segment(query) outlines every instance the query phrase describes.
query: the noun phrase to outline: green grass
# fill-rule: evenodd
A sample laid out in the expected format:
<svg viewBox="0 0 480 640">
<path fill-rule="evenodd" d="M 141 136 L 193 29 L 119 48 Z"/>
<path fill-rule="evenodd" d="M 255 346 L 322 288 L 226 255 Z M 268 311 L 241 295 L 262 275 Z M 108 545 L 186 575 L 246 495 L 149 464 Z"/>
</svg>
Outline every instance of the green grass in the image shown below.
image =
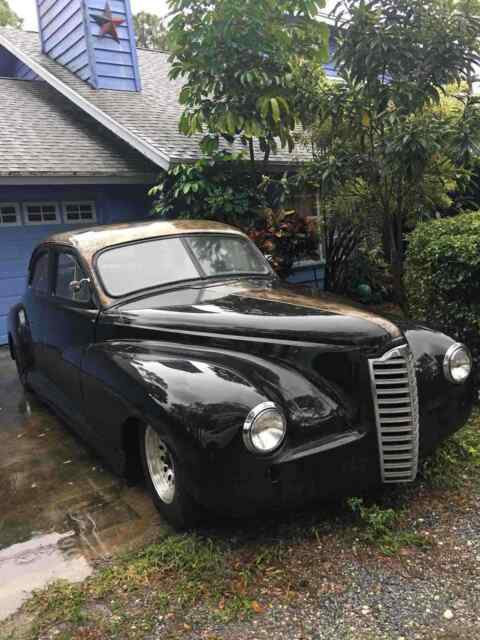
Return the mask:
<svg viewBox="0 0 480 640">
<path fill-rule="evenodd" d="M 433 488 L 444 489 L 457 489 L 468 481 L 478 482 L 480 478 L 480 410 L 477 409 L 466 427 L 445 442 L 436 452 L 433 457 L 426 461 L 422 470 L 422 476 L 426 483 Z"/>
<path fill-rule="evenodd" d="M 357 518 L 360 525 L 360 540 L 379 548 L 382 553 L 389 556 L 396 555 L 403 547 L 415 546 L 421 548 L 427 548 L 431 546 L 431 540 L 423 535 L 408 529 L 402 523 L 403 518 L 407 515 L 404 511 L 387 508 L 374 504 L 367 506 L 362 498 L 352 498 L 347 502 L 350 508 Z"/>
<path fill-rule="evenodd" d="M 375 500 L 360 498 L 351 498 L 346 504 L 353 514 L 359 533 L 360 540 L 378 548 L 387 555 L 395 555 L 402 547 L 411 546 L 426 548 L 431 546 L 431 540 L 413 530 L 409 523 L 409 514 L 421 490 L 429 492 L 458 490 L 470 483 L 478 484 L 480 477 L 480 411 L 476 410 L 468 424 L 461 430 L 442 444 L 433 456 L 423 463 L 417 483 L 392 490 L 385 489 Z"/>
<path fill-rule="evenodd" d="M 430 539 L 418 533 L 409 526 L 409 511 L 414 503 L 420 488 L 429 491 L 452 491 L 460 489 L 469 483 L 478 485 L 480 478 L 480 411 L 476 410 L 468 424 L 461 430 L 442 444 L 433 456 L 424 462 L 419 475 L 419 479 L 415 485 L 395 488 L 394 492 L 386 491 L 373 502 L 360 498 L 352 498 L 347 501 L 348 507 L 354 515 L 355 521 L 358 526 L 360 540 L 378 548 L 386 555 L 396 555 L 403 547 L 414 546 L 426 549 L 433 544 Z"/>
<path fill-rule="evenodd" d="M 179 609 L 187 610 L 201 602 L 215 609 L 221 601 L 223 607 L 216 612 L 223 621 L 249 611 L 249 604 L 244 595 L 236 590 L 234 583 L 242 574 L 247 583 L 255 571 L 255 565 L 247 563 L 242 573 L 234 570 L 231 563 L 231 552 L 226 546 L 207 538 L 203 538 L 197 535 L 172 535 L 159 543 L 148 546 L 141 552 L 101 572 L 89 585 L 89 593 L 98 598 L 104 598 L 119 592 L 123 594 L 141 591 L 146 588 L 151 588 L 155 601 L 155 610 L 161 613 L 166 613 Z"/>
<path fill-rule="evenodd" d="M 260 548 L 259 552 L 243 556 L 226 545 L 198 535 L 172 535 L 138 552 L 123 556 L 78 586 L 60 581 L 52 583 L 45 589 L 34 593 L 23 610 L 35 618 L 27 635 L 12 633 L 3 636 L 0 625 L 0 638 L 40 638 L 47 629 L 57 628 L 69 638 L 84 637 L 90 639 L 141 638 L 155 627 L 160 615 L 175 617 L 180 611 L 183 615 L 197 606 L 204 607 L 211 619 L 225 623 L 259 613 L 262 608 L 256 601 L 258 583 L 276 557 L 269 548 Z M 103 608 L 99 614 L 98 604 Z"/>
</svg>

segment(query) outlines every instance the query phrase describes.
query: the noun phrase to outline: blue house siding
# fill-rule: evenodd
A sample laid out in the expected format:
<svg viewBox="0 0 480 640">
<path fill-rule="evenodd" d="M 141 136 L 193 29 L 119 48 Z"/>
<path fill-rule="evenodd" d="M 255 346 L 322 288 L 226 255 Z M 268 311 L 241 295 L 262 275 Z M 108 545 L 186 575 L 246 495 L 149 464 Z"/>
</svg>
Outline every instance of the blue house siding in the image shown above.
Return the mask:
<svg viewBox="0 0 480 640">
<path fill-rule="evenodd" d="M 20 61 L 17 61 L 14 68 L 14 73 L 13 77 L 24 80 L 30 80 L 32 81 L 39 80 L 39 77 L 26 65 Z"/>
<path fill-rule="evenodd" d="M 83 80 L 88 81 L 94 88 L 127 91 L 141 91 L 141 85 L 132 12 L 129 0 L 109 0 L 113 16 L 125 21 L 117 28 L 119 43 L 110 36 L 102 36 L 100 26 L 95 22 L 94 15 L 104 16 L 106 4 L 105 0 L 36 0 L 37 4 L 43 52 L 56 61 L 69 69 Z"/>
<path fill-rule="evenodd" d="M 86 18 L 84 8 L 84 0 L 37 0 L 37 5 L 42 46 L 43 52 L 70 70 L 84 80 L 91 81 L 93 75 L 89 53 L 86 29 Z"/>
<path fill-rule="evenodd" d="M 19 60 L 4 48 L 0 46 L 0 77 L 5 78 L 15 78 L 27 80 L 39 80 L 38 76 L 27 66 Z"/>
<path fill-rule="evenodd" d="M 335 38 L 333 34 L 331 34 L 329 40 L 329 60 L 324 66 L 324 70 L 327 77 L 331 79 L 339 79 L 338 71 L 334 62 L 334 58 L 336 50 L 336 42 Z"/>
<path fill-rule="evenodd" d="M 104 0 L 85 0 L 88 14 L 88 29 L 96 78 L 96 88 L 126 91 L 141 91 L 141 84 L 136 46 L 136 41 L 131 8 L 129 0 L 111 0 L 110 5 L 114 16 L 124 20 L 123 24 L 117 28 L 119 43 L 110 37 L 102 37 L 98 26 L 92 16 L 96 14 L 103 15 L 105 4 Z"/>
<path fill-rule="evenodd" d="M 122 185 L 108 186 L 87 185 L 75 187 L 59 186 L 0 187 L 0 203 L 19 203 L 23 209 L 24 203 L 41 202 L 54 202 L 58 203 L 78 201 L 91 201 L 96 203 L 97 223 L 104 224 L 134 220 L 147 217 L 150 207 L 150 202 L 147 193 L 148 187 L 144 185 Z M 7 343 L 7 318 L 9 310 L 21 297 L 25 289 L 28 263 L 34 247 L 45 238 L 55 233 L 76 227 L 70 224 L 29 226 L 24 224 L 20 226 L 0 228 L 0 345 Z M 22 212 L 23 223 L 26 220 Z"/>
<path fill-rule="evenodd" d="M 323 290 L 325 286 L 325 264 L 322 262 L 312 262 L 308 264 L 304 263 L 294 268 L 293 272 L 287 281 L 292 284 L 301 285 L 317 289 Z"/>
</svg>

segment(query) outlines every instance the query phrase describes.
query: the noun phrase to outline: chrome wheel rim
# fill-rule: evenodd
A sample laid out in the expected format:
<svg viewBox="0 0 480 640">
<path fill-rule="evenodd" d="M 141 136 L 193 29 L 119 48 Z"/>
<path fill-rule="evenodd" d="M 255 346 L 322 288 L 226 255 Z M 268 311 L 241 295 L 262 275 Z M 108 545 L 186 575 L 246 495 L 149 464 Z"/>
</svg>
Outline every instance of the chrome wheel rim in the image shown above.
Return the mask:
<svg viewBox="0 0 480 640">
<path fill-rule="evenodd" d="M 167 504 L 172 504 L 175 494 L 175 472 L 173 460 L 168 448 L 153 428 L 148 426 L 145 432 L 145 445 L 146 459 L 150 477 L 156 492 L 161 501 Z"/>
</svg>

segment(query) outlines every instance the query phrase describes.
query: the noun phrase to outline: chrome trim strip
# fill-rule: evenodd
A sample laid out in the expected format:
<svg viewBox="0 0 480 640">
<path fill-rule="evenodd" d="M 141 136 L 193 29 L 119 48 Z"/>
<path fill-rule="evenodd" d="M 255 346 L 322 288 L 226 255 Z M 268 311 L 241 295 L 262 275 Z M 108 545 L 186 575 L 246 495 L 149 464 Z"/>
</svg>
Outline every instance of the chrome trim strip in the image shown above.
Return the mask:
<svg viewBox="0 0 480 640">
<path fill-rule="evenodd" d="M 325 437 L 315 442 L 310 442 L 302 447 L 281 453 L 279 458 L 275 460 L 274 464 L 279 465 L 323 453 L 358 442 L 366 436 L 366 432 L 362 431 L 350 431 L 340 435 L 337 434 Z"/>
</svg>

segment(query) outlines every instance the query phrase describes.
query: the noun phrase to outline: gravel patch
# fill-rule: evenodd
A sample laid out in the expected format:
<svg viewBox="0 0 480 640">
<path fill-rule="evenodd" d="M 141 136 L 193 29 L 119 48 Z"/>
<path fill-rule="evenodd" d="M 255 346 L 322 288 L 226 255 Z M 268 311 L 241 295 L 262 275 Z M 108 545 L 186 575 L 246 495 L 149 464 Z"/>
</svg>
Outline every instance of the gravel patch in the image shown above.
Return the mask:
<svg viewBox="0 0 480 640">
<path fill-rule="evenodd" d="M 324 550 L 319 546 L 317 555 L 312 548 L 303 560 L 304 567 L 295 567 L 295 576 L 304 575 L 302 590 L 296 583 L 294 595 L 289 603 L 281 603 L 265 594 L 261 602 L 263 613 L 247 620 L 227 625 L 207 623 L 201 611 L 194 611 L 186 618 L 191 629 L 181 636 L 189 640 L 259 640 L 265 638 L 272 640 L 480 640 L 480 501 L 477 495 L 461 513 L 453 509 L 448 515 L 431 512 L 422 514 L 415 522 L 415 528 L 432 539 L 433 547 L 425 551 L 414 548 L 403 549 L 393 558 L 357 551 L 354 547 L 325 562 Z M 158 628 L 153 637 L 159 640 L 165 637 Z"/>
</svg>

